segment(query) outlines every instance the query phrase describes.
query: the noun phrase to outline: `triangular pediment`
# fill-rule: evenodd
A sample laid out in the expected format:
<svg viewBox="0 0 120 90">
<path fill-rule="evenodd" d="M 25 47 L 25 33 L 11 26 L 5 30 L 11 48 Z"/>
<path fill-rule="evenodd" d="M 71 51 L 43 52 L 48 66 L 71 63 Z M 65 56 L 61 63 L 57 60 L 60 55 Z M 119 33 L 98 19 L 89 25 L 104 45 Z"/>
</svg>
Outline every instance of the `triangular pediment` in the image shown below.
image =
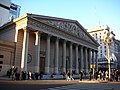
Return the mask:
<svg viewBox="0 0 120 90">
<path fill-rule="evenodd" d="M 32 14 L 30 16 L 33 18 L 38 19 L 36 20 L 40 20 L 39 21 L 54 27 L 60 29 L 60 30 L 64 30 L 64 31 L 72 34 L 78 37 L 83 40 L 85 40 L 94 44 L 98 44 L 90 35 L 83 27 L 78 21 L 74 20 L 60 18 L 45 16 Z"/>
</svg>

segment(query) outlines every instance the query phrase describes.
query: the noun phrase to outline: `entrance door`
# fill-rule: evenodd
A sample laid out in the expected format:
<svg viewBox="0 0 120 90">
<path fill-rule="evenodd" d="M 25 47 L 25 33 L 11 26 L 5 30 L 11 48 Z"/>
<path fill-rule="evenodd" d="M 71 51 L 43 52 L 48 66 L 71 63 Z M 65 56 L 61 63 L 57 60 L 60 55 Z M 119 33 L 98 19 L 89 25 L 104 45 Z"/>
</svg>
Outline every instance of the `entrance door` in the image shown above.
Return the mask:
<svg viewBox="0 0 120 90">
<path fill-rule="evenodd" d="M 45 71 L 45 57 L 40 57 L 40 72 L 44 73 Z"/>
</svg>

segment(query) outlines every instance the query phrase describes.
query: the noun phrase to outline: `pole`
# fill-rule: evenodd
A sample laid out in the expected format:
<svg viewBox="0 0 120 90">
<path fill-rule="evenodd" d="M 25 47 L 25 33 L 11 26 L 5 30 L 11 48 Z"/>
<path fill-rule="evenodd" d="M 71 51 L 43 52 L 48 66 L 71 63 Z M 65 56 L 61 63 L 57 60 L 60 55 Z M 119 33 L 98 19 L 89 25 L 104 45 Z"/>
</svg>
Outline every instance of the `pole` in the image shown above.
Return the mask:
<svg viewBox="0 0 120 90">
<path fill-rule="evenodd" d="M 94 79 L 94 66 L 93 68 L 93 81 Z"/>
<path fill-rule="evenodd" d="M 110 66 L 110 44 L 108 44 L 108 63 L 109 75 L 109 81 L 110 79 L 110 71 L 111 73 Z"/>
</svg>

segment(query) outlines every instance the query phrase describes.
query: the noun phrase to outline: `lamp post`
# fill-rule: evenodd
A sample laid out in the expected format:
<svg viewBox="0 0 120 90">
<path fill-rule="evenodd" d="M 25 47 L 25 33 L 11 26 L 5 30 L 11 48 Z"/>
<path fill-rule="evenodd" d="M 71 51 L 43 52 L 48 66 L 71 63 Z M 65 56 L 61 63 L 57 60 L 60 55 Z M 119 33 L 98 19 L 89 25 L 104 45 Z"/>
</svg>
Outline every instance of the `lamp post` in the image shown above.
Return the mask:
<svg viewBox="0 0 120 90">
<path fill-rule="evenodd" d="M 94 80 L 95 68 L 95 64 L 90 64 L 90 68 L 92 69 L 93 78 Z"/>
<path fill-rule="evenodd" d="M 109 71 L 108 69 L 109 73 L 108 79 L 110 80 L 110 75 L 111 71 L 110 64 L 110 48 L 111 44 L 113 41 L 114 35 L 112 31 L 106 30 L 104 33 L 103 43 L 104 42 L 108 48 L 108 67 Z"/>
</svg>

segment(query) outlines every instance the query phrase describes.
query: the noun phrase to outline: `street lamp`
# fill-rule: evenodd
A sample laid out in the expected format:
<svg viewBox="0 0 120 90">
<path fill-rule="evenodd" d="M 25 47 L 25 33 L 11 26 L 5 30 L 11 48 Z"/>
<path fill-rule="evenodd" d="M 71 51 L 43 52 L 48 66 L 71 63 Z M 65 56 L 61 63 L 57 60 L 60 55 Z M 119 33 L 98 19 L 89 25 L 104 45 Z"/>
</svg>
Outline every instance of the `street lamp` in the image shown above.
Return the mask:
<svg viewBox="0 0 120 90">
<path fill-rule="evenodd" d="M 90 68 L 92 69 L 93 78 L 94 80 L 94 76 L 95 70 L 94 71 L 95 68 L 95 64 L 90 64 Z"/>
<path fill-rule="evenodd" d="M 113 41 L 114 35 L 112 31 L 107 30 L 104 32 L 104 36 L 103 41 L 106 45 L 108 48 L 108 63 L 109 75 L 108 77 L 110 81 L 110 71 L 111 73 L 110 66 L 110 46 Z"/>
</svg>

